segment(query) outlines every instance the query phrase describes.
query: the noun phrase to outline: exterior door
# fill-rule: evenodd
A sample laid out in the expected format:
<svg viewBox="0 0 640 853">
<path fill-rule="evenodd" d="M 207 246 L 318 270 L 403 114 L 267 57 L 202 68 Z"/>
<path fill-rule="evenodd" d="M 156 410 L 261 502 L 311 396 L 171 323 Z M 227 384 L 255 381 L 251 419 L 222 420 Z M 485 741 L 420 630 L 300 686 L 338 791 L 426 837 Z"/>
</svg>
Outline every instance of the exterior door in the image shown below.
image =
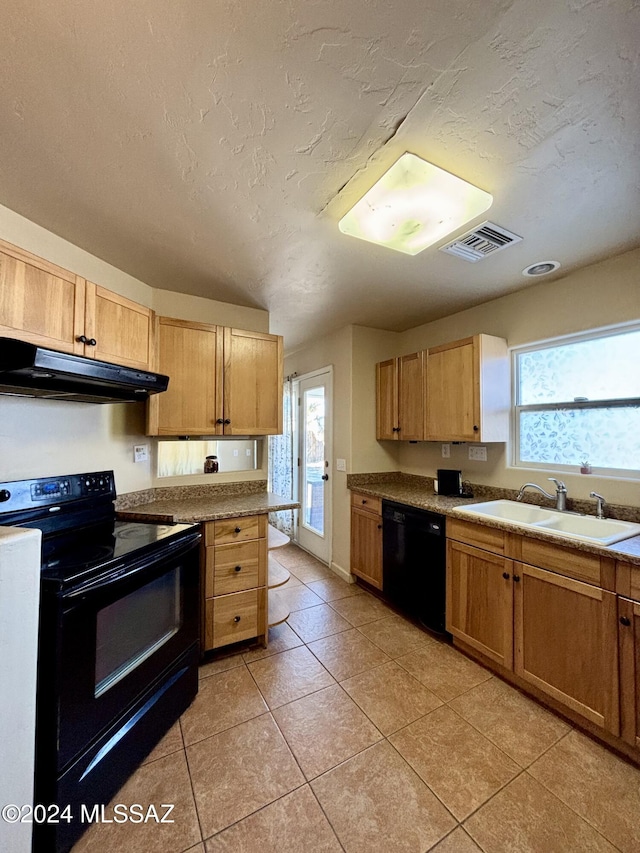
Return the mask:
<svg viewBox="0 0 640 853">
<path fill-rule="evenodd" d="M 301 504 L 299 512 L 296 538 L 300 546 L 329 565 L 331 558 L 331 506 L 332 472 L 331 440 L 332 434 L 332 371 L 328 369 L 302 377 L 297 384 L 298 407 L 297 428 L 298 439 L 297 498 Z"/>
</svg>

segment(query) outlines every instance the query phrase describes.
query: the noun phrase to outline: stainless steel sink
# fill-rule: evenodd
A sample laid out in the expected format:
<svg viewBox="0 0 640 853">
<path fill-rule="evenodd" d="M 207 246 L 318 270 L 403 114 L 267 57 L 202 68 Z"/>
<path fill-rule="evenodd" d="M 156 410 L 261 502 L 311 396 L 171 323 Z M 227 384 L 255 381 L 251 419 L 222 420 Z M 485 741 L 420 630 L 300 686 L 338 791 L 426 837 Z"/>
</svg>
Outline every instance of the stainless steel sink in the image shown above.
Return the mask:
<svg viewBox="0 0 640 853">
<path fill-rule="evenodd" d="M 600 544 L 606 546 L 640 534 L 640 525 L 613 519 L 599 519 L 594 517 L 562 512 L 531 505 L 527 505 L 507 500 L 497 500 L 459 507 L 458 511 L 472 516 L 493 518 L 502 522 L 536 530 L 544 531 L 555 536 Z"/>
</svg>

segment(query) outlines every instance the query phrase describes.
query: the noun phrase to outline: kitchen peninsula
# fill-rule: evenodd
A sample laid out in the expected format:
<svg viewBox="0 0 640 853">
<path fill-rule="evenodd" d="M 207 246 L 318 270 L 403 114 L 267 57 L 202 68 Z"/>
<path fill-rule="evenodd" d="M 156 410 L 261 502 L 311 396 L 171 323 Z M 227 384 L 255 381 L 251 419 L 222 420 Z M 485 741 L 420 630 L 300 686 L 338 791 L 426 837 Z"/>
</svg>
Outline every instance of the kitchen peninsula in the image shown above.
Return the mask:
<svg viewBox="0 0 640 853">
<path fill-rule="evenodd" d="M 121 520 L 142 521 L 171 524 L 185 520 L 203 523 L 203 546 L 201 558 L 201 651 L 205 652 L 255 638 L 266 647 L 268 640 L 269 613 L 268 596 L 268 513 L 296 508 L 300 504 L 266 491 L 266 481 L 250 481 L 241 483 L 159 488 L 121 495 L 115 505 Z"/>
</svg>

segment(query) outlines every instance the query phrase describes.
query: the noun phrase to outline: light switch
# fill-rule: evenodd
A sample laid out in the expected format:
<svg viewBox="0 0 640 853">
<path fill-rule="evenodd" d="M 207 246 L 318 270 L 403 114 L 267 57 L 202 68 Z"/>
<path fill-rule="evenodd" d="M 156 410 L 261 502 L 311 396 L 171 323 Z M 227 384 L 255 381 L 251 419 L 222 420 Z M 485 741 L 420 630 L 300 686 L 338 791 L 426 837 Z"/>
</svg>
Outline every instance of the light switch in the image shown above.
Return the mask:
<svg viewBox="0 0 640 853">
<path fill-rule="evenodd" d="M 149 445 L 135 445 L 134 448 L 134 461 L 135 463 L 148 461 L 149 457 Z"/>
</svg>

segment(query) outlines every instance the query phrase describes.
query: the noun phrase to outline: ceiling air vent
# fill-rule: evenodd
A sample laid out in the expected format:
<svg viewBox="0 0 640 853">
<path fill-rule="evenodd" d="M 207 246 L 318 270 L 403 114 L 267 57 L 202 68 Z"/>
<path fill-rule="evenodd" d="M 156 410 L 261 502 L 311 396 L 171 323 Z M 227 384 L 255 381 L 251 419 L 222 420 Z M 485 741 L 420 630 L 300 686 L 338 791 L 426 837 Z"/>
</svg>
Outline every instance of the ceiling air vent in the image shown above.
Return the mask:
<svg viewBox="0 0 640 853">
<path fill-rule="evenodd" d="M 441 248 L 440 251 L 455 255 L 469 262 L 476 262 L 522 240 L 519 236 L 502 228 L 491 222 L 487 221 Z"/>
</svg>

